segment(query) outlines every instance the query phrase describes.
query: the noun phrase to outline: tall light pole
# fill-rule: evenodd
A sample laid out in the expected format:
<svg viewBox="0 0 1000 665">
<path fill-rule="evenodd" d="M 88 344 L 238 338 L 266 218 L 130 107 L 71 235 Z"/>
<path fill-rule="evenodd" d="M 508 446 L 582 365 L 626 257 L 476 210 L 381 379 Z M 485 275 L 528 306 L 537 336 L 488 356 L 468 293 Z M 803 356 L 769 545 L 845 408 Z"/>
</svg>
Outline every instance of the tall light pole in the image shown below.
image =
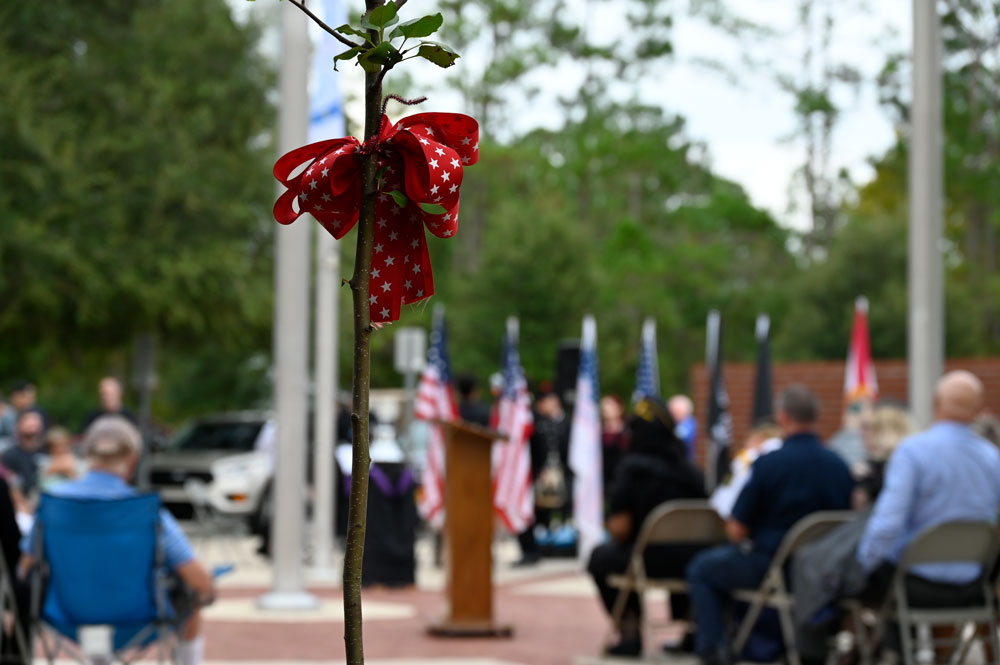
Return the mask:
<svg viewBox="0 0 1000 665">
<path fill-rule="evenodd" d="M 299 223 L 276 228 L 274 355 L 276 376 L 274 394 L 278 427 L 271 532 L 273 575 L 272 591 L 258 599 L 258 606 L 270 609 L 306 609 L 318 606 L 317 598 L 305 592 L 303 558 L 305 507 L 305 468 L 307 408 L 310 253 L 310 223 Z M 307 138 L 309 49 L 306 16 L 290 3 L 281 3 L 282 51 L 279 84 L 280 98 L 279 121 L 279 155 L 305 144 Z"/>
<path fill-rule="evenodd" d="M 941 252 L 943 197 L 942 137 L 941 50 L 937 4 L 934 0 L 913 0 L 913 94 L 910 117 L 909 191 L 909 261 L 908 268 L 909 314 L 908 355 L 910 407 L 919 428 L 931 423 L 934 385 L 944 369 L 944 325 L 943 269 Z"/>
</svg>

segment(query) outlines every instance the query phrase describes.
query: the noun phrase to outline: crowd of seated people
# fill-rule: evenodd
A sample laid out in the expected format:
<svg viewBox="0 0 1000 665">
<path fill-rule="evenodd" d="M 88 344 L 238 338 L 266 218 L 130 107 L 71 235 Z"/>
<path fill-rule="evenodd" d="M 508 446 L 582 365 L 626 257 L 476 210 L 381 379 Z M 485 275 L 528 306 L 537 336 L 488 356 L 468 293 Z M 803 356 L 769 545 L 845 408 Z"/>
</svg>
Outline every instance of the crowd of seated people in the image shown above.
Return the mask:
<svg viewBox="0 0 1000 665">
<path fill-rule="evenodd" d="M 801 519 L 817 511 L 855 511 L 842 528 L 827 537 L 839 539 L 838 547 L 817 545 L 800 551 L 812 559 L 788 579 L 793 585 L 803 578 L 799 570 L 851 569 L 857 580 L 851 593 L 872 608 L 881 607 L 903 552 L 920 532 L 951 521 L 996 521 L 1000 504 L 1000 449 L 980 434 L 989 431 L 981 380 L 967 371 L 953 371 L 939 381 L 934 396 L 934 424 L 917 433 L 905 411 L 890 404 L 867 410 L 857 419 L 861 448 L 843 456 L 820 440 L 816 432 L 820 404 L 814 394 L 801 385 L 782 390 L 775 403 L 777 431 L 766 426 L 752 430 L 744 451 L 734 458 L 731 476 L 714 493 L 710 503 L 726 521 L 727 542 L 700 546 L 697 551 L 684 551 L 682 562 L 674 552 L 648 552 L 646 561 L 649 577 L 676 577 L 678 565 L 684 565 L 691 607 L 671 599 L 674 619 L 693 617 L 693 638 L 682 645 L 694 651 L 703 664 L 726 664 L 740 659 L 733 651 L 735 591 L 758 588 L 784 536 Z M 651 439 L 646 445 L 658 462 L 623 459 L 620 470 L 639 467 L 648 478 L 620 479 L 615 488 L 633 488 L 613 500 L 607 527 L 613 542 L 595 550 L 589 565 L 604 604 L 609 610 L 617 592 L 606 584 L 607 576 L 624 570 L 636 531 L 657 500 L 702 496 L 702 488 L 688 489 L 690 484 L 667 479 L 683 472 L 684 464 L 670 452 L 676 445 L 673 424 L 667 415 L 661 432 L 645 432 Z M 932 602 L 960 602 L 982 572 L 975 563 L 947 563 L 916 568 L 906 586 Z M 825 620 L 816 624 L 820 630 L 797 632 L 795 646 L 804 664 L 825 662 L 833 632 L 847 625 L 837 609 L 839 598 L 812 597 L 808 606 Z M 638 602 L 631 599 L 619 628 L 621 639 L 607 650 L 619 657 L 642 654 Z M 897 653 L 900 640 L 888 629 L 880 646 L 884 653 Z M 647 423 L 636 413 L 627 424 L 640 430 Z M 641 403 L 638 410 L 660 413 Z M 845 561 L 822 560 L 841 555 Z"/>
<path fill-rule="evenodd" d="M 16 597 L 17 626 L 26 631 L 29 618 L 30 585 L 41 569 L 35 565 L 36 540 L 33 536 L 37 528 L 44 528 L 44 519 L 33 516 L 41 491 L 58 497 L 112 501 L 137 495 L 137 490 L 130 484 L 142 450 L 142 438 L 137 428 L 122 415 L 98 415 L 90 423 L 79 445 L 79 456 L 70 448 L 70 435 L 64 430 L 51 427 L 46 438 L 49 454 L 43 458 L 42 414 L 36 410 L 25 410 L 15 416 L 14 440 L 2 456 L 4 467 L 0 476 L 0 542 L 3 546 L 4 570 Z M 161 509 L 158 534 L 166 575 L 175 580 L 170 601 L 178 620 L 179 635 L 178 660 L 184 665 L 198 665 L 203 661 L 204 645 L 199 608 L 214 597 L 214 584 L 211 573 L 196 558 L 190 543 L 178 524 L 166 510 Z M 12 612 L 4 616 L 0 628 L 4 632 L 2 662 L 21 662 L 21 654 L 16 651 L 14 616 Z"/>
</svg>

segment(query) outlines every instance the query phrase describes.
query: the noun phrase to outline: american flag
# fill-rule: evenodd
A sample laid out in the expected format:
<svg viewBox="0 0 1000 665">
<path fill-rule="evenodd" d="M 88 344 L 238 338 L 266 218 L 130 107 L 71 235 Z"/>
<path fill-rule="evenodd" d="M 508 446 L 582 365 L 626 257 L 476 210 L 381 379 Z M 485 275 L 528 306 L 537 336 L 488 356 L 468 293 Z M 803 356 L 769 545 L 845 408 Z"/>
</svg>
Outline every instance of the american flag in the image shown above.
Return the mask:
<svg viewBox="0 0 1000 665">
<path fill-rule="evenodd" d="M 636 389 L 633 395 L 633 402 L 637 402 L 646 397 L 660 398 L 660 390 L 659 371 L 656 344 L 656 326 L 654 318 L 647 318 L 643 325 L 641 337 L 639 360 L 636 377 Z"/>
<path fill-rule="evenodd" d="M 529 438 L 533 430 L 533 419 L 525 376 L 520 363 L 518 347 L 518 320 L 511 316 L 507 322 L 503 359 L 503 390 L 494 413 L 494 428 L 508 436 L 507 441 L 497 441 L 494 445 L 496 464 L 493 486 L 494 509 L 500 519 L 511 533 L 521 533 L 531 525 L 534 519 L 534 509 Z"/>
<path fill-rule="evenodd" d="M 574 498 L 574 515 L 579 535 L 578 555 L 584 562 L 588 559 L 593 548 L 603 540 L 604 527 L 603 519 L 602 456 L 601 429 L 598 406 L 599 399 L 596 342 L 596 321 L 589 315 L 584 319 L 580 353 L 580 361 L 576 389 L 576 402 L 572 420 L 570 440 L 569 465 L 575 476 L 573 488 Z"/>
<path fill-rule="evenodd" d="M 421 377 L 418 387 L 415 408 L 415 417 L 422 419 L 438 419 L 450 421 L 459 419 L 452 383 L 447 346 L 447 336 L 443 307 L 437 307 L 434 311 L 427 365 Z M 443 434 L 439 425 L 431 425 L 422 480 L 422 497 L 418 507 L 421 515 L 433 528 L 440 530 L 443 526 L 445 517 L 444 502 L 445 451 Z"/>
</svg>

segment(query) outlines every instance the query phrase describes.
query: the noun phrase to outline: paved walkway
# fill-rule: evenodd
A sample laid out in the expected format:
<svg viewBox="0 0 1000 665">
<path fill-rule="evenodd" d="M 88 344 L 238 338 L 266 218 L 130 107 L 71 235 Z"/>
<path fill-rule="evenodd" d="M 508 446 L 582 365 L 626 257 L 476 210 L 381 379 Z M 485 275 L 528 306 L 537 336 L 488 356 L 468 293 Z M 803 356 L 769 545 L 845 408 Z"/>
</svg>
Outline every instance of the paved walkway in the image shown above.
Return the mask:
<svg viewBox="0 0 1000 665">
<path fill-rule="evenodd" d="M 443 572 L 430 565 L 429 543 L 418 546 L 418 586 L 407 590 L 366 590 L 364 596 L 366 662 L 376 665 L 550 665 L 595 662 L 590 657 L 600 652 L 607 624 L 590 581 L 575 560 L 547 560 L 537 567 L 513 568 L 511 564 L 517 555 L 516 544 L 507 541 L 495 547 L 496 619 L 514 626 L 516 635 L 509 639 L 449 639 L 428 637 L 424 628 L 444 611 Z M 319 609 L 306 611 L 265 611 L 257 609 L 255 600 L 269 589 L 270 571 L 265 562 L 254 555 L 250 541 L 196 542 L 203 558 L 212 563 L 236 561 L 237 571 L 221 580 L 219 601 L 205 612 L 208 664 L 238 663 L 271 665 L 344 661 L 342 596 L 335 582 L 309 583 L 309 589 L 322 601 Z"/>
</svg>

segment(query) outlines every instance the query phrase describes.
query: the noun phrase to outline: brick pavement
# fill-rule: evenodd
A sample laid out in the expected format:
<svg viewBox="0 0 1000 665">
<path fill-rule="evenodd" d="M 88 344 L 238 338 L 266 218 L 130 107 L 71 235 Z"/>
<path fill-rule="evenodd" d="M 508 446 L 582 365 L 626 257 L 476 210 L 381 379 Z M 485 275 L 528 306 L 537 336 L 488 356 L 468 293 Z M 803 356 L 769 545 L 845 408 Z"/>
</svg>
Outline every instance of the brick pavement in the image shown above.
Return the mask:
<svg viewBox="0 0 1000 665">
<path fill-rule="evenodd" d="M 570 665 L 580 657 L 600 653 L 607 624 L 591 584 L 575 561 L 547 562 L 539 568 L 511 569 L 508 550 L 500 549 L 495 576 L 497 583 L 495 602 L 497 619 L 515 626 L 513 639 L 435 638 L 426 635 L 425 626 L 443 612 L 445 601 L 441 588 L 441 571 L 429 566 L 421 548 L 418 588 L 403 590 L 366 590 L 363 595 L 366 611 L 365 636 L 366 660 L 383 665 L 402 665 L 412 662 L 481 665 Z M 319 611 L 259 612 L 254 605 L 257 597 L 267 591 L 268 569 L 252 557 L 238 564 L 238 572 L 222 585 L 218 604 L 206 612 L 207 660 L 211 663 L 253 662 L 266 665 L 308 661 L 342 662 L 344 657 L 341 592 L 330 584 L 309 587 L 323 603 Z"/>
<path fill-rule="evenodd" d="M 383 612 L 375 612 L 365 627 L 366 656 L 375 659 L 457 659 L 490 658 L 513 664 L 534 665 L 560 665 L 572 663 L 574 656 L 599 653 L 606 624 L 595 597 L 584 598 L 577 593 L 549 596 L 538 593 L 523 593 L 519 587 L 530 586 L 531 582 L 499 587 L 496 600 L 498 619 L 515 625 L 515 636 L 510 639 L 448 639 L 427 637 L 424 627 L 444 609 L 444 600 L 440 592 L 415 589 L 399 591 L 377 590 L 364 592 L 364 602 L 382 604 Z M 345 657 L 342 638 L 343 624 L 339 616 L 326 620 L 294 620 L 294 612 L 290 612 L 286 620 L 255 620 L 251 617 L 210 618 L 206 622 L 207 658 L 212 661 L 268 661 L 337 660 Z M 240 599 L 253 600 L 265 589 L 231 588 L 222 590 L 220 599 L 223 603 Z M 324 604 L 339 606 L 342 598 L 338 589 L 314 589 Z M 409 616 L 382 617 L 385 607 L 413 608 Z M 549 579 L 555 581 L 582 581 L 579 574 L 563 574 Z"/>
</svg>

